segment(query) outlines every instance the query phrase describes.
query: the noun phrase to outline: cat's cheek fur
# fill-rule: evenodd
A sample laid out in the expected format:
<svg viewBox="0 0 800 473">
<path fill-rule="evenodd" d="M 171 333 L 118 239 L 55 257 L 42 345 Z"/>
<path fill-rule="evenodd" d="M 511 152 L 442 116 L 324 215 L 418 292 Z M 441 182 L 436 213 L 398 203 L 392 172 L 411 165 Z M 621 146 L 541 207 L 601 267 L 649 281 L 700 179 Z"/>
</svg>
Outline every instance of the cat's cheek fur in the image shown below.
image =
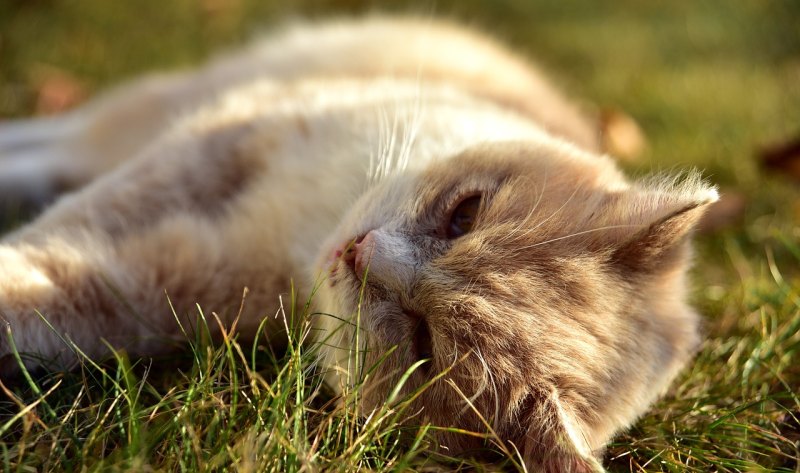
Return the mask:
<svg viewBox="0 0 800 473">
<path fill-rule="evenodd" d="M 346 301 L 342 293 L 332 289 L 328 282 L 321 282 L 315 296 L 314 305 L 318 308 L 313 317 L 313 324 L 320 361 L 325 370 L 325 382 L 335 393 L 340 394 L 355 384 L 356 380 L 351 378 L 348 371 L 348 367 L 355 362 L 354 333 L 349 315 L 353 312 L 350 304 Z"/>
</svg>

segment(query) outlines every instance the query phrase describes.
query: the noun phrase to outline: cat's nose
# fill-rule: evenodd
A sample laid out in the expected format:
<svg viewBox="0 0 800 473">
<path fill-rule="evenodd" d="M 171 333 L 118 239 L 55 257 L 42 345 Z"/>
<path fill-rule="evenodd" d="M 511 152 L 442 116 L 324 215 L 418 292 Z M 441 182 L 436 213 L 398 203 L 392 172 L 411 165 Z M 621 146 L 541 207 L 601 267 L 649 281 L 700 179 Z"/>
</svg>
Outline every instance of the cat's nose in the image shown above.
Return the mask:
<svg viewBox="0 0 800 473">
<path fill-rule="evenodd" d="M 382 286 L 390 290 L 403 291 L 408 291 L 412 285 L 416 274 L 416 263 L 413 247 L 403 233 L 388 231 L 380 228 L 376 228 L 353 240 L 349 246 L 344 248 L 341 256 L 342 260 L 359 280 L 364 281 L 365 277 L 371 282 Z"/>
<path fill-rule="evenodd" d="M 345 248 L 341 258 L 345 263 L 355 274 L 360 280 L 366 271 L 373 252 L 375 248 L 375 239 L 372 230 L 364 235 L 358 237 L 350 244 Z"/>
<path fill-rule="evenodd" d="M 397 291 L 407 291 L 411 286 L 415 277 L 417 265 L 413 248 L 406 236 L 401 233 L 378 228 L 370 231 L 344 245 L 337 255 L 359 280 L 364 280 L 365 276 L 372 282 Z"/>
</svg>

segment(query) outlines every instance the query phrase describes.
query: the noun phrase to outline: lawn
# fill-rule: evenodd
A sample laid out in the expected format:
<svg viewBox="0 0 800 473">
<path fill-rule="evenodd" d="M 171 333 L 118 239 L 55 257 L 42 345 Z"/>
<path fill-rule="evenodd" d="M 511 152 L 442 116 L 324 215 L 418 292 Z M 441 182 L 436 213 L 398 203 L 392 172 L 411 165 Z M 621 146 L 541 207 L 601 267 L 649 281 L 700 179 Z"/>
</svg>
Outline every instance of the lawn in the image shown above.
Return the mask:
<svg viewBox="0 0 800 473">
<path fill-rule="evenodd" d="M 344 0 L 284 2 L 249 0 L 164 0 L 116 1 L 0 0 L 0 119 L 52 113 L 143 71 L 192 66 L 217 51 L 240 44 L 287 17 L 318 17 L 376 10 L 454 17 L 487 30 L 536 60 L 562 87 L 593 111 L 622 110 L 636 120 L 649 141 L 641 158 L 624 165 L 633 176 L 666 169 L 698 168 L 726 194 L 738 196 L 746 205 L 722 227 L 697 238 L 692 300 L 704 315 L 706 340 L 696 359 L 653 410 L 609 447 L 604 462 L 611 471 L 799 471 L 800 451 L 800 174 L 765 172 L 760 157 L 765 148 L 800 137 L 800 3 L 793 0 L 633 1 L 602 2 L 441 0 L 435 3 L 375 2 Z M 448 459 L 428 452 L 427 428 L 398 428 L 403 403 L 364 420 L 355 415 L 357 392 L 334 406 L 313 372 L 313 353 L 299 344 L 302 327 L 292 337 L 288 352 L 275 354 L 262 344 L 241 346 L 233 339 L 212 347 L 201 333 L 187 335 L 192 347 L 178 360 L 128 360 L 124 354 L 97 366 L 88 361 L 82 369 L 69 373 L 39 373 L 8 383 L 0 403 L 0 463 L 6 471 L 117 470 L 261 471 L 446 469 L 469 465 L 469 460 Z M 292 310 L 303 316 L 302 300 Z"/>
</svg>

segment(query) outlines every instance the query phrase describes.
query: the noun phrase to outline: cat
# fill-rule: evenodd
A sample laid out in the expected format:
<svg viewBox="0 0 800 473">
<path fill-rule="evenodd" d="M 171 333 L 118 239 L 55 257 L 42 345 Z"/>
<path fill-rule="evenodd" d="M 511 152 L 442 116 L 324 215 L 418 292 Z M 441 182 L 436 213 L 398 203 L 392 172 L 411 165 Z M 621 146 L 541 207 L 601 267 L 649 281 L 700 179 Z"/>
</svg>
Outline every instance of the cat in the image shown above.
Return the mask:
<svg viewBox="0 0 800 473">
<path fill-rule="evenodd" d="M 530 471 L 603 471 L 599 459 L 607 442 L 646 411 L 691 357 L 699 342 L 697 313 L 687 304 L 685 277 L 691 260 L 690 235 L 706 208 L 717 199 L 717 191 L 693 173 L 631 182 L 600 149 L 594 124 L 524 60 L 479 32 L 441 21 L 376 16 L 288 26 L 247 49 L 218 58 L 198 70 L 153 76 L 125 85 L 64 116 L 0 124 L 0 196 L 36 203 L 49 202 L 64 188 L 72 188 L 32 222 L 6 235 L 0 243 L 0 310 L 20 352 L 37 355 L 25 359 L 30 367 L 45 359 L 69 366 L 76 358 L 61 338 L 67 337 L 91 357 L 107 354 L 107 344 L 142 356 L 167 352 L 182 337 L 164 292 L 182 321 L 189 323 L 196 303 L 231 324 L 236 315 L 239 333 L 253 333 L 294 281 L 300 300 L 310 296 L 327 384 L 339 392 L 355 377 L 348 366 L 378 366 L 361 388 L 364 413 L 384 403 L 388 392 L 415 363 L 421 362 L 404 387 L 407 393 L 446 370 L 414 403 L 424 422 L 485 432 L 482 416 L 498 436 L 518 450 Z M 482 439 L 444 432 L 436 440 L 452 454 L 480 449 Z M 14 370 L 8 342 L 0 342 L 3 371 Z M 266 320 L 267 334 L 280 334 L 283 321 Z M 243 287 L 250 292 L 240 308 Z"/>
</svg>

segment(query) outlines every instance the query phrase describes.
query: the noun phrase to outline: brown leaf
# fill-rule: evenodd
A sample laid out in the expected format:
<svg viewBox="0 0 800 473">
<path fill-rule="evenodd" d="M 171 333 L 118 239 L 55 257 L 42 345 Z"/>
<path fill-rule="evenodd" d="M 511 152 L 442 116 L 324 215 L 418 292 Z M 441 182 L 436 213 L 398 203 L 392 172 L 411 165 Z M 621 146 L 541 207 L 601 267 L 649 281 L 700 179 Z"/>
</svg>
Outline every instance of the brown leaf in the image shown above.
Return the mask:
<svg viewBox="0 0 800 473">
<path fill-rule="evenodd" d="M 242 17 L 244 10 L 241 0 L 202 0 L 200 4 L 204 17 L 206 27 L 210 29 L 213 34 L 218 34 L 224 36 L 231 35 L 242 22 Z"/>
<path fill-rule="evenodd" d="M 223 14 L 232 10 L 236 10 L 241 9 L 241 0 L 203 0 L 199 3 L 206 14 Z"/>
<path fill-rule="evenodd" d="M 76 78 L 68 72 L 49 66 L 40 66 L 35 72 L 35 81 L 37 93 L 36 106 L 36 114 L 49 115 L 56 114 L 72 108 L 84 100 L 87 95 L 85 86 Z"/>
<path fill-rule="evenodd" d="M 639 160 L 647 146 L 647 141 L 645 135 L 636 121 L 631 117 L 620 110 L 608 109 L 601 112 L 600 119 L 600 129 L 603 147 L 606 152 L 624 161 L 630 162 L 634 162 Z"/>
<path fill-rule="evenodd" d="M 792 140 L 764 148 L 759 154 L 762 165 L 767 169 L 787 176 L 795 180 L 800 180 L 800 135 Z"/>
<path fill-rule="evenodd" d="M 700 233 L 708 234 L 736 224 L 742 220 L 747 204 L 747 200 L 742 194 L 735 191 L 729 191 L 723 190 L 720 194 L 720 199 L 709 207 L 699 224 L 698 229 Z"/>
</svg>

